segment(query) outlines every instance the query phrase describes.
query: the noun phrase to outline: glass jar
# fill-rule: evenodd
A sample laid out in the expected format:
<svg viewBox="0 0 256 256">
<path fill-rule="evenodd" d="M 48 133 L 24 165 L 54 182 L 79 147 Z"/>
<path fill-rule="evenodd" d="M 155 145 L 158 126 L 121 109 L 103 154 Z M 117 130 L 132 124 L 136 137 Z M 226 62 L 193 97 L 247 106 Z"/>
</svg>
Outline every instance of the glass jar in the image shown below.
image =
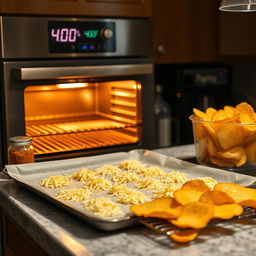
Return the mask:
<svg viewBox="0 0 256 256">
<path fill-rule="evenodd" d="M 32 139 L 31 137 L 23 136 L 19 136 L 17 137 L 13 137 L 9 138 L 8 157 L 8 164 L 16 164 L 33 163 L 34 161 L 34 152 L 32 144 Z"/>
</svg>

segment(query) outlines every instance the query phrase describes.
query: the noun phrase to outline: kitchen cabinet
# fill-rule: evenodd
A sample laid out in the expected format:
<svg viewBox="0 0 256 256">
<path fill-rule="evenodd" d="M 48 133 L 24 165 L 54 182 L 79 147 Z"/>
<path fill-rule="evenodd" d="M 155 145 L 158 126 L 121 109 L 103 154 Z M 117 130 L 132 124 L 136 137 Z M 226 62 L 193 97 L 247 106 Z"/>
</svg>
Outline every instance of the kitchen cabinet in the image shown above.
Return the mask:
<svg viewBox="0 0 256 256">
<path fill-rule="evenodd" d="M 2 212 L 2 222 L 3 250 L 3 256 L 36 256 L 34 255 L 41 256 L 47 256 L 47 254 L 33 241 L 31 237 L 29 237 L 19 225 L 7 214 L 3 211 Z"/>
<path fill-rule="evenodd" d="M 68 15 L 81 16 L 79 15 L 88 16 L 118 17 L 151 17 L 152 13 L 152 0 L 0 0 L 0 12 L 3 14 L 16 14 L 49 15 Z"/>
<path fill-rule="evenodd" d="M 255 30 L 256 16 L 256 12 L 238 13 L 224 12 L 220 12 L 219 21 L 219 54 L 222 56 L 256 56 L 256 35 L 254 31 Z"/>
<path fill-rule="evenodd" d="M 154 3 L 153 14 L 154 24 L 155 52 L 154 57 L 156 63 L 168 63 L 172 62 L 176 63 L 187 62 L 194 62 L 215 61 L 217 57 L 217 28 L 219 2 L 215 0 L 167 0 L 155 0 Z"/>
</svg>

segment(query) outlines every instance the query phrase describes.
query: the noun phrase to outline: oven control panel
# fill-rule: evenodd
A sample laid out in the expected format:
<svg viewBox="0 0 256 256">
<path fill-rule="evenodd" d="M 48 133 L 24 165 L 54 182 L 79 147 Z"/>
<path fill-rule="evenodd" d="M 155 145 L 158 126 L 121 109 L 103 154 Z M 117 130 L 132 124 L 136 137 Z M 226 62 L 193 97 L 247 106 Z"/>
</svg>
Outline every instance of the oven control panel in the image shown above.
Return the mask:
<svg viewBox="0 0 256 256">
<path fill-rule="evenodd" d="M 53 21 L 48 21 L 48 31 L 49 53 L 80 53 L 115 52 L 116 50 L 116 35 L 115 22 L 100 22 L 78 21 L 55 21 L 51 20 Z"/>
</svg>

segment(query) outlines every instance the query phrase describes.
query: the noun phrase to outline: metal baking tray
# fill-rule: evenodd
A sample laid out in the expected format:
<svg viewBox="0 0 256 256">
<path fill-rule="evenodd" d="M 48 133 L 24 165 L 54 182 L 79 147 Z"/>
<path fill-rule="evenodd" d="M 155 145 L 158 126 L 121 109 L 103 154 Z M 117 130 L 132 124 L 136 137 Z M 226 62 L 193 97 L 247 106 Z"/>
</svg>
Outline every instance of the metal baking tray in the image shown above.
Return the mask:
<svg viewBox="0 0 256 256">
<path fill-rule="evenodd" d="M 102 155 L 62 160 L 35 163 L 18 165 L 6 165 L 5 168 L 8 175 L 21 185 L 43 197 L 67 211 L 96 227 L 103 230 L 115 230 L 138 224 L 138 219 L 132 215 L 129 209 L 130 205 L 123 206 L 124 214 L 119 217 L 101 217 L 87 210 L 78 202 L 74 202 L 57 199 L 54 196 L 60 189 L 50 189 L 41 187 L 39 183 L 43 178 L 53 175 L 69 174 L 82 168 L 95 169 L 106 164 L 118 165 L 122 161 L 129 159 L 134 159 L 142 162 L 146 165 L 155 165 L 161 167 L 167 172 L 178 170 L 185 174 L 192 179 L 200 177 L 211 177 L 218 182 L 230 182 L 239 184 L 245 186 L 249 186 L 255 182 L 256 182 L 256 177 L 241 174 L 195 164 L 148 150 L 139 149 L 126 152 L 122 152 L 106 154 Z M 107 192 L 98 192 L 102 195 Z"/>
</svg>

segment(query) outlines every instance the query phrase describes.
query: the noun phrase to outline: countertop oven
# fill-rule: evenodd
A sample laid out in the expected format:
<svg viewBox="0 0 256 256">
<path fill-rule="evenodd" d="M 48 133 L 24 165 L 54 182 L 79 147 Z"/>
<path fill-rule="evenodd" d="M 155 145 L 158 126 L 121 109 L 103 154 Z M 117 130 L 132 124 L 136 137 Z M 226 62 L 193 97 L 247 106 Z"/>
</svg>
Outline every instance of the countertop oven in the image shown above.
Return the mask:
<svg viewBox="0 0 256 256">
<path fill-rule="evenodd" d="M 118 19 L 50 17 L 27 17 L 1 16 L 1 69 L 2 75 L 1 94 L 2 98 L 1 105 L 1 114 L 2 165 L 6 163 L 7 155 L 8 137 L 24 135 L 32 136 L 36 161 L 66 158 L 140 148 L 152 148 L 154 141 L 154 104 L 153 65 L 150 57 L 152 48 L 151 23 L 148 19 Z"/>
</svg>

